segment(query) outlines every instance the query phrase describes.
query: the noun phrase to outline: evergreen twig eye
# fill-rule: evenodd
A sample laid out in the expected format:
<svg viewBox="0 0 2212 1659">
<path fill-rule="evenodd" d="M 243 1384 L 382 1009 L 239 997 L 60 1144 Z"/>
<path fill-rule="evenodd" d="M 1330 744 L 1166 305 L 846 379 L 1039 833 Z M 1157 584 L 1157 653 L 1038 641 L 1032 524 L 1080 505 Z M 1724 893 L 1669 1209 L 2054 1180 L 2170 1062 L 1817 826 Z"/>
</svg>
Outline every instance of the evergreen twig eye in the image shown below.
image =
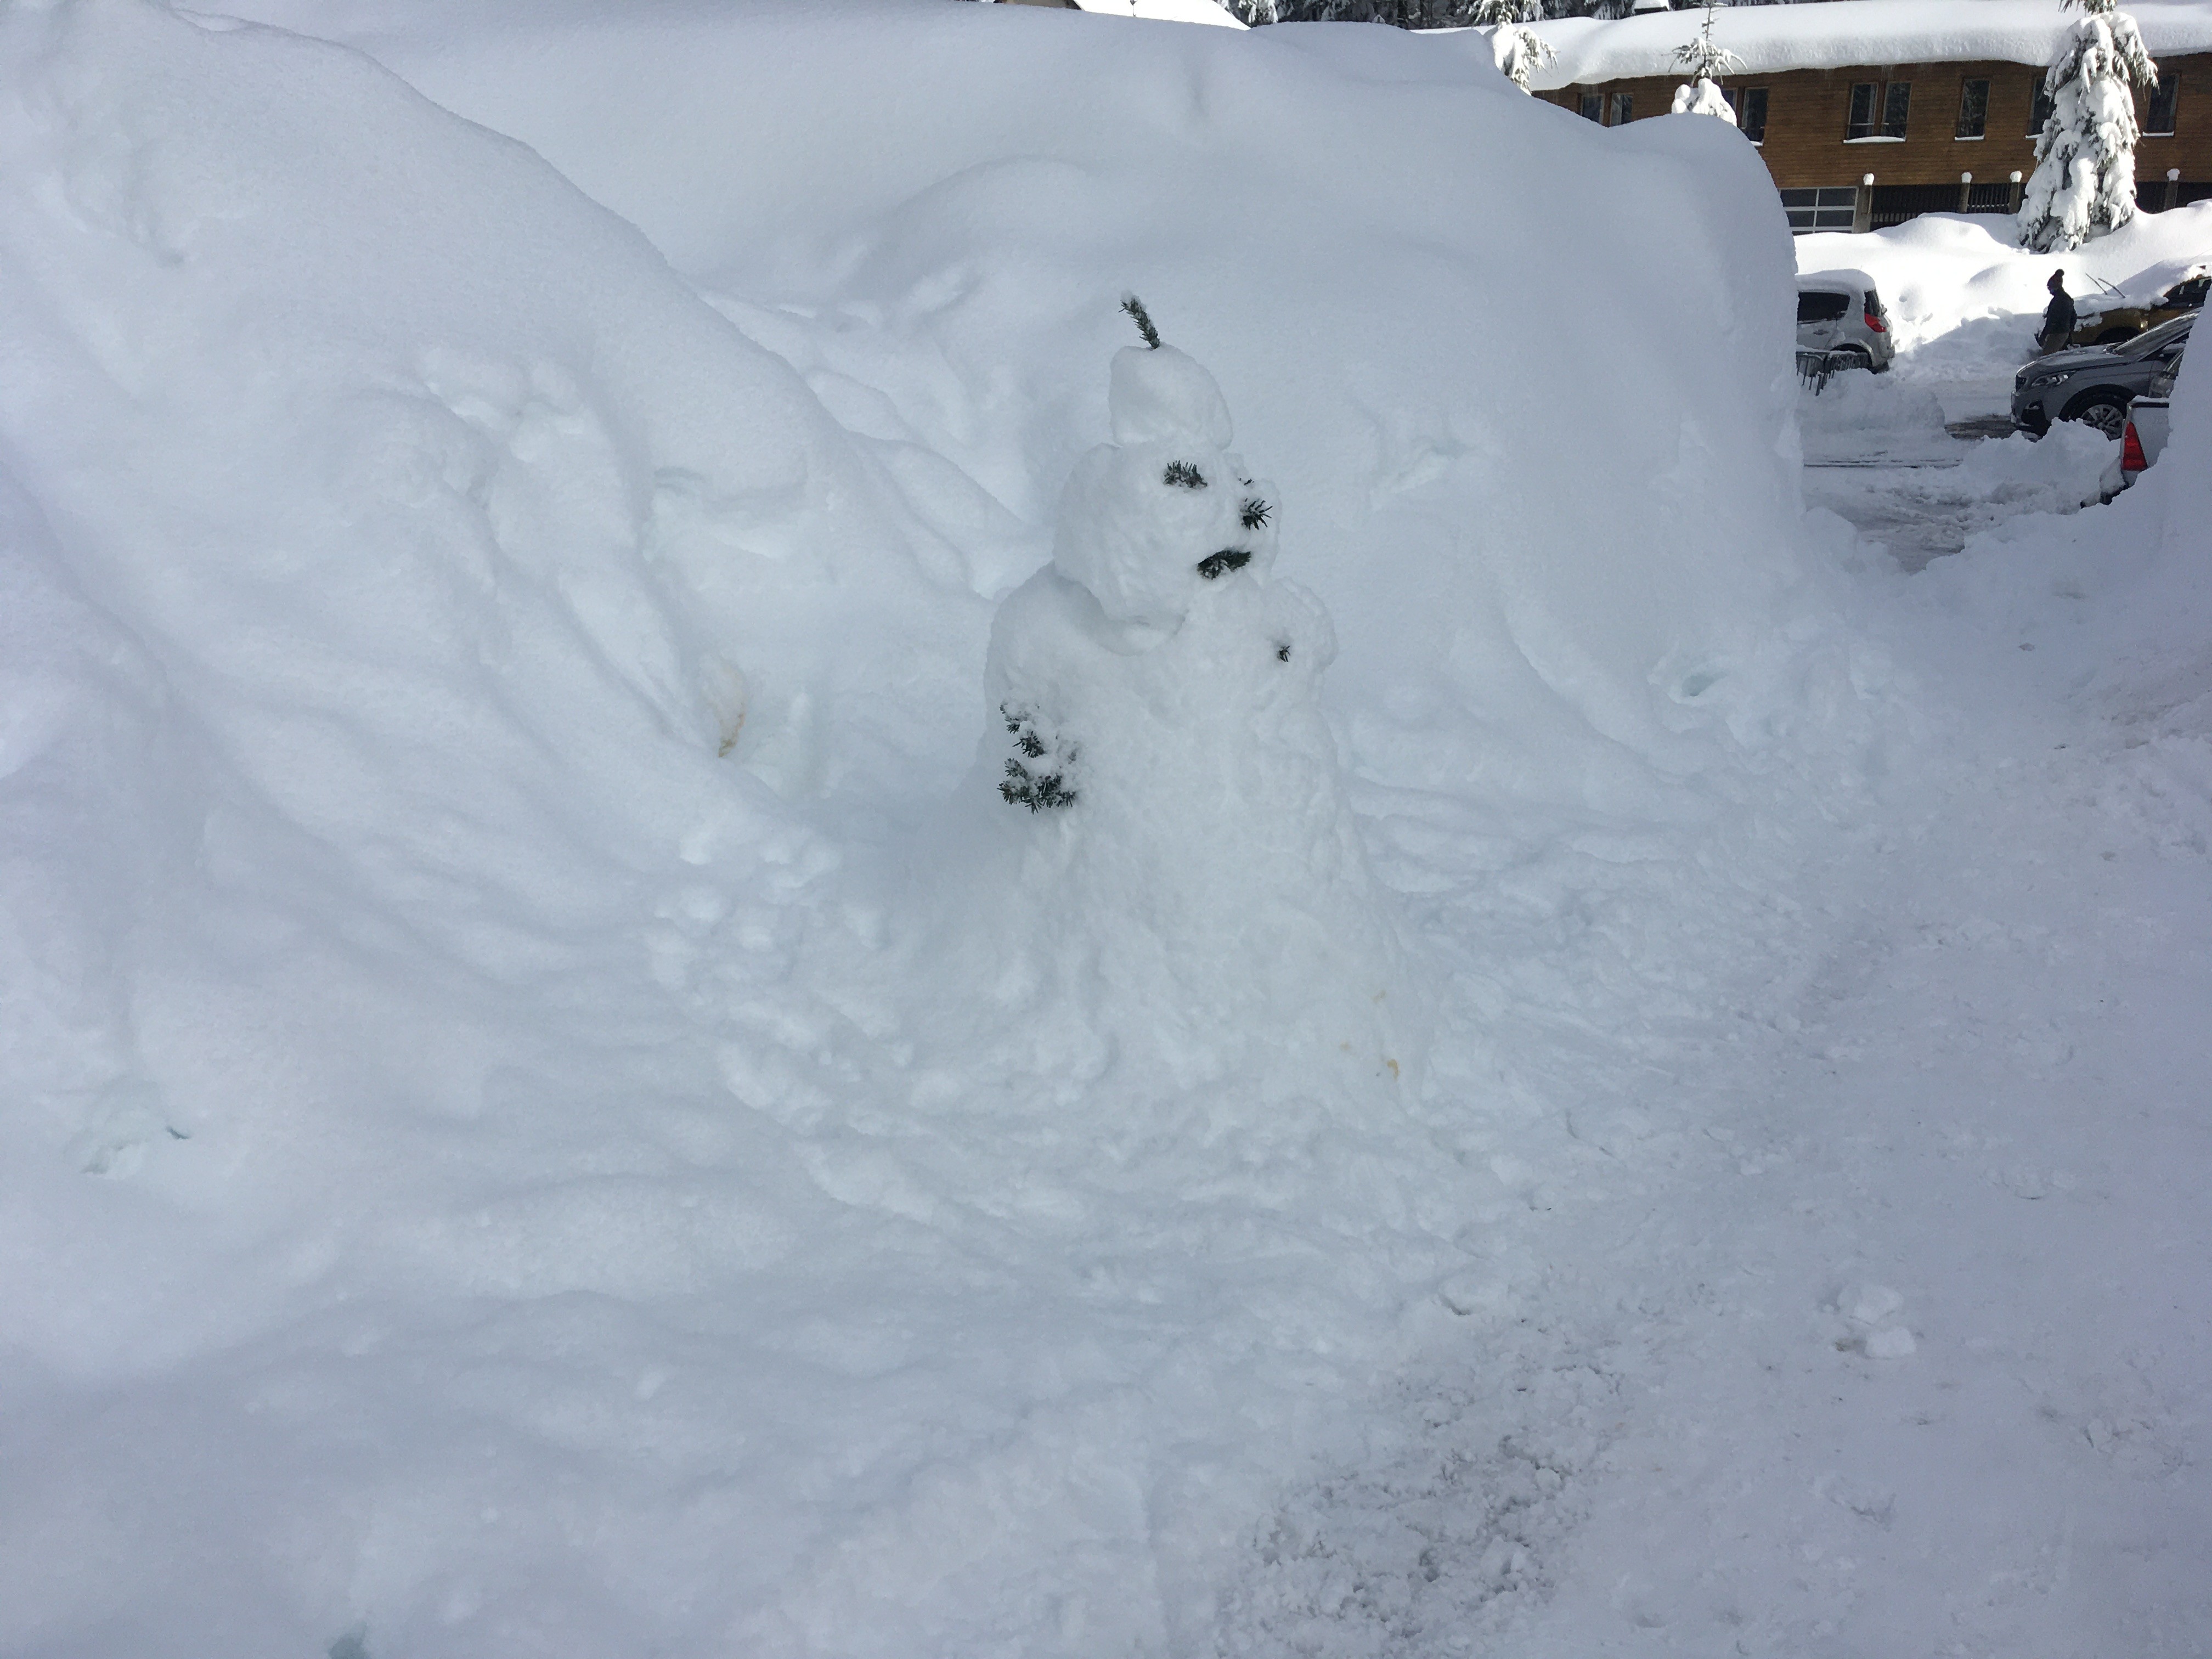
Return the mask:
<svg viewBox="0 0 2212 1659">
<path fill-rule="evenodd" d="M 1163 483 L 1193 490 L 1208 488 L 1207 481 L 1196 465 L 1188 462 L 1178 460 L 1167 464 L 1163 475 Z"/>
<path fill-rule="evenodd" d="M 1243 502 L 1241 518 L 1242 526 L 1248 530 L 1258 530 L 1268 523 L 1273 511 L 1272 505 L 1261 499 L 1252 496 Z"/>
</svg>

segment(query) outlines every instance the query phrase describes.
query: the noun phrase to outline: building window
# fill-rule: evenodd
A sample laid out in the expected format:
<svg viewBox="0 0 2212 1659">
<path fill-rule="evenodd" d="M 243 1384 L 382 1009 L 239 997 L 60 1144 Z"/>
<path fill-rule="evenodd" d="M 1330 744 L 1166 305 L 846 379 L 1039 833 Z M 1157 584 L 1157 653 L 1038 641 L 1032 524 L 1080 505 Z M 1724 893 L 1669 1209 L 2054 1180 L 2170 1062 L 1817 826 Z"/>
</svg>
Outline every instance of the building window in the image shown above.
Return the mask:
<svg viewBox="0 0 2212 1659">
<path fill-rule="evenodd" d="M 1990 82 L 1985 79 L 1970 79 L 1963 81 L 1960 103 L 1954 137 L 1957 140 L 1980 139 L 1985 137 L 1987 108 Z"/>
<path fill-rule="evenodd" d="M 2043 73 L 2039 72 L 2033 83 L 2033 100 L 2027 136 L 2031 137 L 2039 137 L 2051 118 L 2053 109 L 2053 100 L 2045 87 Z"/>
<path fill-rule="evenodd" d="M 1633 100 L 1631 94 L 1620 92 L 1611 95 L 1611 125 L 1617 126 L 1629 123 L 1632 118 Z"/>
<path fill-rule="evenodd" d="M 1881 137 L 1900 140 L 1906 136 L 1911 86 L 1910 82 L 1889 82 L 1886 88 Z"/>
<path fill-rule="evenodd" d="M 1875 139 L 1895 141 L 1905 137 L 1911 93 L 1909 81 L 1887 83 L 1856 82 L 1851 88 L 1846 136 L 1847 142 Z"/>
<path fill-rule="evenodd" d="M 2143 128 L 2144 136 L 2172 136 L 2176 130 L 2180 76 L 2174 72 L 2162 76 L 2149 97 L 2147 119 Z"/>
<path fill-rule="evenodd" d="M 1587 92 L 1581 94 L 1579 112 L 1583 118 L 1602 125 L 1604 95 L 1597 92 Z"/>
<path fill-rule="evenodd" d="M 1753 88 L 1729 93 L 1730 102 L 1737 112 L 1740 129 L 1747 138 L 1756 144 L 1763 142 L 1767 118 L 1768 88 Z"/>
<path fill-rule="evenodd" d="M 1874 136 L 1876 98 L 1879 88 L 1876 83 L 1856 83 L 1851 87 L 1846 140 L 1855 140 Z"/>
<path fill-rule="evenodd" d="M 1813 189 L 1783 189 L 1779 193 L 1792 234 L 1832 230 L 1850 232 L 1854 227 L 1858 191 L 1855 185 Z"/>
</svg>

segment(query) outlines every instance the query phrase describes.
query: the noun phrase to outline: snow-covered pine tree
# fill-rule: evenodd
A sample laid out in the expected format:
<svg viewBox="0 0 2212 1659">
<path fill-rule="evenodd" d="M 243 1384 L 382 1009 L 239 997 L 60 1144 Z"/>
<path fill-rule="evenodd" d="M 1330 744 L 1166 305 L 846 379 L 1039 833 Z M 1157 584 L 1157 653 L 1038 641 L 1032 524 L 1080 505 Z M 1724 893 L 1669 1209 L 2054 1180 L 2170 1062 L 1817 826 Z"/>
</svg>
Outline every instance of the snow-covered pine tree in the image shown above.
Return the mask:
<svg viewBox="0 0 2212 1659">
<path fill-rule="evenodd" d="M 1717 84 L 1721 76 L 1740 70 L 1742 61 L 1712 40 L 1715 4 L 1709 0 L 1699 33 L 1675 52 L 1675 60 L 1691 78 L 1677 88 L 1672 104 L 1672 112 L 1711 115 L 1735 125 L 1736 115 Z"/>
<path fill-rule="evenodd" d="M 1735 111 L 1717 83 L 1710 79 L 1701 77 L 1693 83 L 1685 83 L 1677 87 L 1671 106 L 1671 113 L 1689 113 L 1713 116 L 1734 125 L 1737 124 Z"/>
<path fill-rule="evenodd" d="M 2129 222 L 2136 214 L 2134 154 L 2138 134 L 2131 89 L 2157 84 L 2157 69 L 2145 50 L 2136 21 L 2112 0 L 2065 0 L 2082 12 L 2046 74 L 2044 88 L 2052 107 L 2037 142 L 2038 165 L 2024 191 L 2020 220 L 2022 245 L 2038 253 L 2070 249 Z"/>
<path fill-rule="evenodd" d="M 1554 48 L 1524 25 L 1542 19 L 1543 0 L 1470 0 L 1466 10 L 1467 21 L 1475 26 L 1493 27 L 1492 42 L 1498 69 L 1523 93 L 1528 92 L 1534 74 L 1555 58 Z"/>
</svg>

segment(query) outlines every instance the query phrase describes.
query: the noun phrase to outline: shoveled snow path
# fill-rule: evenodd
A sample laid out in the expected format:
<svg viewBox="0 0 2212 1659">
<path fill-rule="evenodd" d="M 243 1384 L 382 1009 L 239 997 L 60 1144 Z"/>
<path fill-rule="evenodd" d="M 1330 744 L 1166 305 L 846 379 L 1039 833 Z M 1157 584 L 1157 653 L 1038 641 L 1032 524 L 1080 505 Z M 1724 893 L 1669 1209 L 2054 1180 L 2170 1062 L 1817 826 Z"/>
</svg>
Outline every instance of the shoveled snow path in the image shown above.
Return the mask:
<svg viewBox="0 0 2212 1659">
<path fill-rule="evenodd" d="M 1249 1654 L 2197 1654 L 2212 1626 L 2212 1490 L 2203 1479 L 2212 1325 L 2201 1193 L 2211 1168 L 2212 887 L 2205 881 L 2212 762 L 2203 698 L 2083 711 L 2033 684 L 2012 641 L 1976 641 L 1909 607 L 1905 646 L 1941 726 L 1869 812 L 1860 850 L 1801 887 L 1800 975 L 1772 997 L 1675 1041 L 1676 1066 L 1645 1065 L 1646 1094 L 1554 1114 L 1544 1168 L 1528 1171 L 1531 1208 L 1498 1219 L 1500 1279 L 1469 1298 L 1463 1369 L 1407 1380 L 1397 1421 L 1376 1427 L 1368 1452 L 1287 1504 L 1229 1611 L 1224 1647 Z"/>
</svg>

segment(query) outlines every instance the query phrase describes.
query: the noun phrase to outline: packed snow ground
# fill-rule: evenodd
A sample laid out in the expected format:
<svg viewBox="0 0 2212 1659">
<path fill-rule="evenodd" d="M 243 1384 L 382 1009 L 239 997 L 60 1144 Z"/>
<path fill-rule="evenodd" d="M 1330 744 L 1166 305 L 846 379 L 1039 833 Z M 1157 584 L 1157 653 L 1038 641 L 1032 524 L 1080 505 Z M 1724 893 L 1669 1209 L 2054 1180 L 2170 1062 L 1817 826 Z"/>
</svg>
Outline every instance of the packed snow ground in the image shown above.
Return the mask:
<svg viewBox="0 0 2212 1659">
<path fill-rule="evenodd" d="M 843 1654 L 2195 1652 L 2207 1634 L 2203 1180 L 2208 764 L 2200 496 L 2212 407 L 2186 407 L 2154 481 L 2113 507 L 2014 523 L 1913 580 L 1801 500 L 1786 238 L 1762 168 L 1723 124 L 1684 118 L 1607 132 L 1522 99 L 1458 50 L 1374 28 L 1197 30 L 1017 9 L 262 2 L 261 15 L 368 50 L 459 121 L 351 51 L 121 0 L 76 0 L 0 15 L 5 727 L 0 780 L 0 1650 L 32 1655 Z M 1164 1048 L 1035 887 L 1006 888 L 985 654 L 994 605 L 1048 557 L 1062 481 L 1103 441 L 1125 287 L 1222 381 L 1243 454 L 1280 489 L 1280 567 L 1333 614 L 1340 654 L 1320 684 L 1370 860 L 1411 943 L 1431 1030 L 1395 1069 L 1315 1066 L 1301 1013 L 1344 988 L 1315 964 L 1203 1044 Z M 1137 882 L 1086 913 L 1133 949 L 1173 931 Z"/>
</svg>

